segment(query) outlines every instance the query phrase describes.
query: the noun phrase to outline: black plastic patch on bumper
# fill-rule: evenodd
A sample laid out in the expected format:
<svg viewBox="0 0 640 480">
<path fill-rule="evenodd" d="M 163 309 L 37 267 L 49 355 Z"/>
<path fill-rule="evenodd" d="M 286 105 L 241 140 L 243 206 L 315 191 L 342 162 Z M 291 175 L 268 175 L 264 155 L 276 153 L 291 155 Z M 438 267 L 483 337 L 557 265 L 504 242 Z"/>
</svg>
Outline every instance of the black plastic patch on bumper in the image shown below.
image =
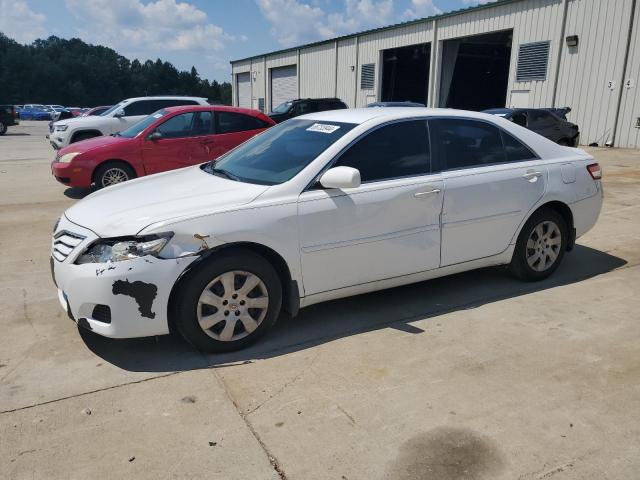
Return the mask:
<svg viewBox="0 0 640 480">
<path fill-rule="evenodd" d="M 52 256 L 50 256 L 50 268 L 52 280 L 54 284 L 56 287 L 58 286 L 55 278 L 54 267 L 54 260 Z"/>
<path fill-rule="evenodd" d="M 140 281 L 129 282 L 128 280 L 116 280 L 112 286 L 112 293 L 115 295 L 124 295 L 132 297 L 136 301 L 141 316 L 153 319 L 155 318 L 155 314 L 152 310 L 152 304 L 157 295 L 157 286 L 153 284 Z"/>
<path fill-rule="evenodd" d="M 110 324 L 111 322 L 111 311 L 108 305 L 97 304 L 94 308 L 91 316 L 94 320 L 99 321 L 103 323 Z"/>
<path fill-rule="evenodd" d="M 80 327 L 90 331 L 92 330 L 91 326 L 86 318 L 79 318 L 77 324 Z"/>
</svg>

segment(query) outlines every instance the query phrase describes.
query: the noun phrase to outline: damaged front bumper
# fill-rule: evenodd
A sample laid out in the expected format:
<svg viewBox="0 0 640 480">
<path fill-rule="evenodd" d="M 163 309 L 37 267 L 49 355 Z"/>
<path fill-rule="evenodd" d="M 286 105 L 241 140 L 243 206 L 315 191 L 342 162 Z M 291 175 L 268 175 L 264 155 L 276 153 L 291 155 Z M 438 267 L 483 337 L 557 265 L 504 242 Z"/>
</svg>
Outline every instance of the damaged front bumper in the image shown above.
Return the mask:
<svg viewBox="0 0 640 480">
<path fill-rule="evenodd" d="M 179 276 L 197 257 L 191 256 L 174 259 L 164 259 L 148 256 L 118 262 L 81 264 L 74 263 L 80 254 L 99 237 L 91 231 L 77 225 L 63 217 L 55 230 L 52 246 L 52 273 L 58 290 L 60 303 L 69 316 L 80 325 L 106 337 L 117 338 L 129 338 L 168 334 L 168 304 L 171 291 Z"/>
</svg>

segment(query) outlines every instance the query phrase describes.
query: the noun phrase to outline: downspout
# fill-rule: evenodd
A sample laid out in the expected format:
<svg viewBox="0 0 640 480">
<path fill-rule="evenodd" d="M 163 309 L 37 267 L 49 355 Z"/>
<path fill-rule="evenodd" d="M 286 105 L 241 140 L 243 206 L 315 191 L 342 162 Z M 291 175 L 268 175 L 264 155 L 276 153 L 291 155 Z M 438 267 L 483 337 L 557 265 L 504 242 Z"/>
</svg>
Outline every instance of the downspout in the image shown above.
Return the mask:
<svg viewBox="0 0 640 480">
<path fill-rule="evenodd" d="M 437 77 L 439 70 L 437 67 L 438 59 L 438 53 L 439 47 L 437 33 L 437 20 L 432 20 L 433 33 L 433 37 L 431 45 L 430 64 L 429 81 L 430 85 L 429 85 L 427 102 L 426 106 L 434 108 L 437 106 L 435 96 L 436 86 L 438 82 Z"/>
<path fill-rule="evenodd" d="M 334 89 L 334 97 L 337 98 L 338 86 L 338 42 L 336 38 L 335 43 L 334 55 L 335 63 L 335 70 Z"/>
<path fill-rule="evenodd" d="M 264 90 L 264 112 L 265 114 L 271 110 L 267 107 L 267 90 L 268 86 L 267 81 L 266 57 L 266 54 L 263 58 L 263 68 Z"/>
<path fill-rule="evenodd" d="M 605 143 L 606 146 L 613 147 L 615 140 L 619 118 L 622 100 L 624 78 L 626 78 L 627 74 L 628 61 L 630 49 L 636 5 L 636 0 L 632 0 L 629 25 L 628 30 L 628 34 L 625 51 L 622 73 L 622 78 L 620 83 L 615 116 L 613 127 L 612 136 L 610 142 Z"/>
<path fill-rule="evenodd" d="M 560 37 L 559 42 L 558 53 L 556 62 L 555 71 L 553 90 L 551 106 L 555 108 L 556 107 L 557 91 L 561 61 L 563 49 L 566 30 L 566 26 L 568 10 L 568 4 L 569 0 L 563 0 L 563 16 Z"/>
<path fill-rule="evenodd" d="M 354 108 L 357 108 L 357 101 L 358 85 L 359 61 L 359 36 L 356 36 L 356 52 L 355 73 L 355 79 L 354 100 Z"/>
<path fill-rule="evenodd" d="M 297 49 L 297 62 L 296 66 L 297 72 L 296 78 L 297 76 L 297 94 L 298 100 L 300 97 L 300 75 L 301 71 L 300 64 L 300 49 Z"/>
</svg>

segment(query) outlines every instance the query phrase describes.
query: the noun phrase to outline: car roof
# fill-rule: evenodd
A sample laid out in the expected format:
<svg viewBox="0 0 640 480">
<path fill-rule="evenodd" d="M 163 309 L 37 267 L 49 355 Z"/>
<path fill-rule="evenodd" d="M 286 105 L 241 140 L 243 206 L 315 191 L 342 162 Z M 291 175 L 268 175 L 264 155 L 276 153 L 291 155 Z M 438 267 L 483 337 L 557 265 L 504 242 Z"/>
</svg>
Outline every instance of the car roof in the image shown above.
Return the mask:
<svg viewBox="0 0 640 480">
<path fill-rule="evenodd" d="M 387 107 L 383 108 L 366 108 L 335 110 L 323 111 L 300 116 L 295 118 L 323 121 L 330 121 L 357 124 L 361 124 L 373 120 L 381 121 L 420 117 L 460 117 L 494 121 L 495 117 L 489 114 L 480 112 L 443 108 L 400 107 Z"/>
<path fill-rule="evenodd" d="M 161 109 L 171 113 L 183 112 L 200 111 L 225 111 L 232 112 L 241 113 L 253 116 L 257 116 L 263 113 L 257 110 L 244 108 L 220 105 L 185 105 L 183 106 L 174 106 Z"/>
<path fill-rule="evenodd" d="M 166 99 L 174 100 L 172 99 L 179 100 L 185 99 L 192 100 L 208 100 L 204 97 L 187 96 L 163 95 L 159 95 L 155 96 L 133 97 L 122 100 L 129 102 L 141 100 L 156 100 L 161 99 L 168 100 Z"/>
</svg>

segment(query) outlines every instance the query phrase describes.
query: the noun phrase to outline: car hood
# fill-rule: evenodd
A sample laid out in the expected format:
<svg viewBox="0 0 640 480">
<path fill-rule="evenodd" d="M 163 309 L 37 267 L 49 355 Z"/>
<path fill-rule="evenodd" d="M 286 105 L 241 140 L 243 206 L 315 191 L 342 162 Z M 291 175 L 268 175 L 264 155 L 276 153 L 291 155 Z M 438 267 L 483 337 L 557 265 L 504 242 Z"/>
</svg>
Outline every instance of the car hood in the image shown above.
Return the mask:
<svg viewBox="0 0 640 480">
<path fill-rule="evenodd" d="M 113 237 L 135 235 L 150 224 L 169 220 L 193 218 L 249 203 L 270 187 L 234 181 L 212 175 L 201 170 L 199 166 L 195 166 L 145 177 L 102 189 L 90 195 L 67 210 L 65 215 L 71 222 L 89 229 L 101 237 Z"/>
<path fill-rule="evenodd" d="M 116 147 L 125 146 L 132 143 L 135 139 L 125 137 L 115 136 L 111 136 L 100 136 L 74 143 L 60 150 L 59 154 L 61 156 L 67 153 L 76 152 L 84 153 L 96 149 L 108 147 Z"/>
<path fill-rule="evenodd" d="M 97 125 L 101 123 L 98 119 L 100 119 L 104 124 L 106 117 L 98 116 L 94 117 L 88 116 L 90 117 L 75 117 L 62 120 L 55 122 L 56 125 L 67 125 L 71 128 L 78 126 L 86 127 L 89 126 Z"/>
</svg>

